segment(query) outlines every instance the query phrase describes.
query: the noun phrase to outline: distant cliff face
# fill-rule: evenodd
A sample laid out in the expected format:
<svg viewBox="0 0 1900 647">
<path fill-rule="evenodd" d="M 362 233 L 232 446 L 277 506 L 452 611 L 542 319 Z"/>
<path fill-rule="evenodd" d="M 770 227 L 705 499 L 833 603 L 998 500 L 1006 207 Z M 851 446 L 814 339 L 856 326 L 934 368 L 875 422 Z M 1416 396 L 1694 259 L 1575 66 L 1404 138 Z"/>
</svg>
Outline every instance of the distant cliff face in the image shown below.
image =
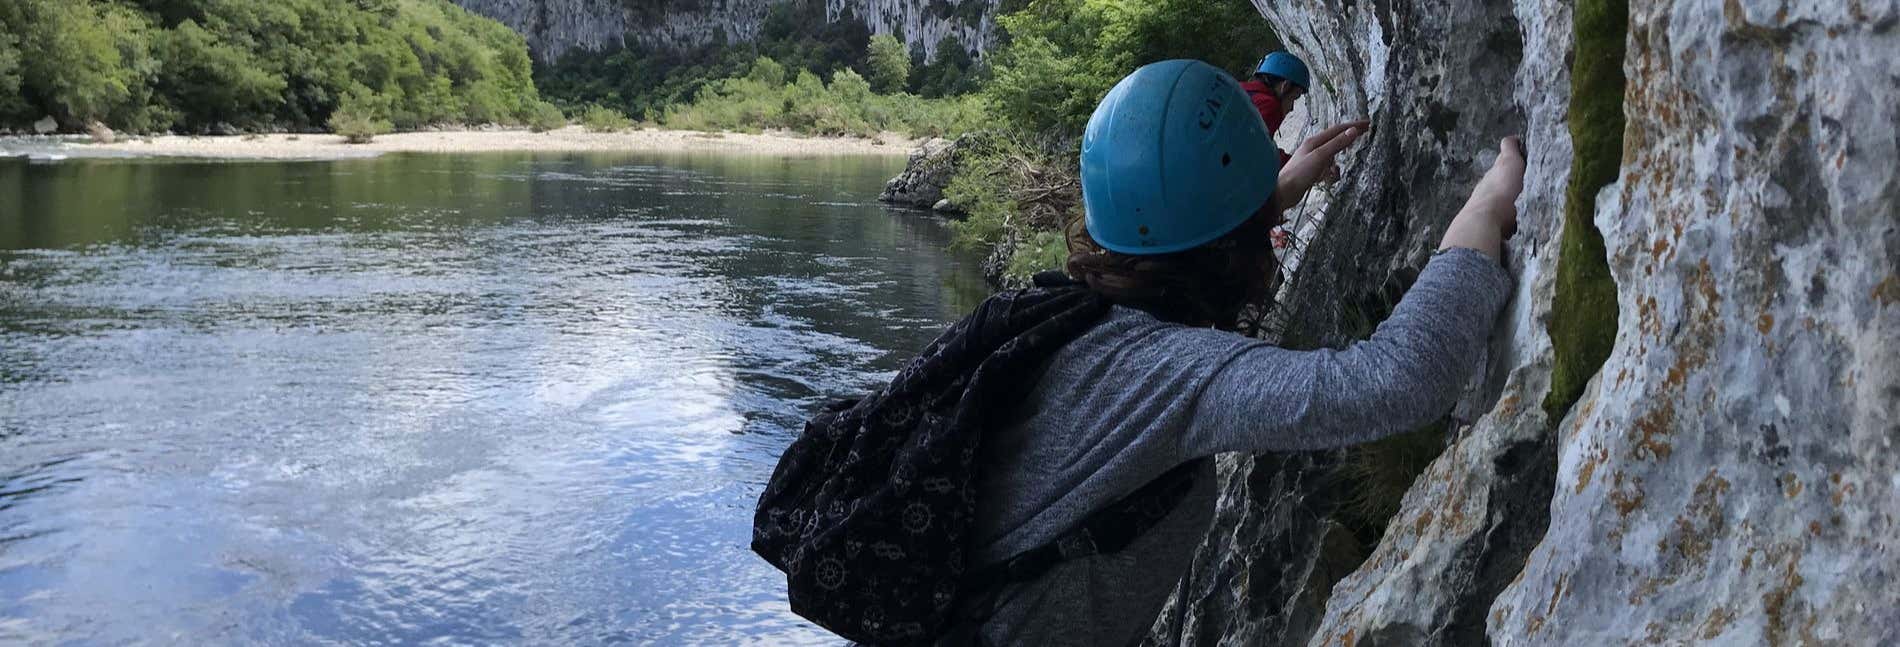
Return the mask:
<svg viewBox="0 0 1900 647">
<path fill-rule="evenodd" d="M 683 48 L 715 42 L 745 42 L 756 38 L 771 5 L 785 0 L 454 0 L 458 4 L 474 12 L 495 18 L 524 35 L 537 59 L 550 61 L 572 48 L 595 49 L 632 43 L 661 48 Z M 922 48 L 928 56 L 935 57 L 938 44 L 947 36 L 977 53 L 986 50 L 993 40 L 995 0 L 826 0 L 827 15 L 833 20 L 848 19 L 863 21 L 873 33 L 898 35 L 909 45 Z"/>
</svg>

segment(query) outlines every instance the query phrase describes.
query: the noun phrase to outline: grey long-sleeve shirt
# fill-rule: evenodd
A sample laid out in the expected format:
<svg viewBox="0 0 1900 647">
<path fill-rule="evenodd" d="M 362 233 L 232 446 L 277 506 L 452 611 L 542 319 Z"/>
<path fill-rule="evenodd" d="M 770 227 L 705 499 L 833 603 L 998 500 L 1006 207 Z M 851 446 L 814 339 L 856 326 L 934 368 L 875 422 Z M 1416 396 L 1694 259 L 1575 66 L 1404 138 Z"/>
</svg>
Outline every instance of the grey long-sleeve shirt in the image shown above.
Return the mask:
<svg viewBox="0 0 1900 647">
<path fill-rule="evenodd" d="M 1103 322 L 1059 351 L 1024 404 L 1027 417 L 984 438 L 974 561 L 984 566 L 1049 542 L 1093 512 L 1186 462 L 1226 451 L 1263 452 L 1344 447 L 1419 428 L 1452 408 L 1509 293 L 1510 279 L 1491 257 L 1469 249 L 1455 249 L 1435 256 L 1387 321 L 1369 339 L 1344 350 L 1290 351 L 1227 332 L 1165 323 L 1139 311 L 1116 307 Z M 1216 496 L 1211 462 L 1197 474 L 1193 490 L 1171 514 L 1122 552 L 1065 562 L 1037 579 L 1002 587 L 992 611 L 976 630 L 993 645 L 1130 645 L 1150 627 L 1208 529 Z"/>
</svg>

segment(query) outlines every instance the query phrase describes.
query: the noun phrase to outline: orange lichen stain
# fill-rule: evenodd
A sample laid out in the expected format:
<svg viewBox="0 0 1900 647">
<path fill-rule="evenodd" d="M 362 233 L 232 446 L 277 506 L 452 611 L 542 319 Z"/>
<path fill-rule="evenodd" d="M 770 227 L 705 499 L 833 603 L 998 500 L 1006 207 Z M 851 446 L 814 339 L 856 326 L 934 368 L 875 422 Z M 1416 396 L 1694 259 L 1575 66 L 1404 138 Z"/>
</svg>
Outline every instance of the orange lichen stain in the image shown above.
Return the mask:
<svg viewBox="0 0 1900 647">
<path fill-rule="evenodd" d="M 1649 644 L 1661 644 L 1665 641 L 1664 628 L 1659 622 L 1651 622 L 1646 625 L 1645 642 Z"/>
<path fill-rule="evenodd" d="M 1734 613 L 1725 607 L 1718 607 L 1712 611 L 1701 627 L 1700 637 L 1704 640 L 1713 640 L 1723 633 L 1735 617 Z"/>
<path fill-rule="evenodd" d="M 1752 568 L 1755 549 L 1751 548 L 1744 556 L 1741 563 L 1741 572 L 1746 573 Z"/>
<path fill-rule="evenodd" d="M 1664 254 L 1670 249 L 1668 238 L 1658 237 L 1652 246 L 1651 251 L 1652 260 L 1658 263 L 1660 263 Z"/>
<path fill-rule="evenodd" d="M 1640 481 L 1640 476 L 1630 479 L 1629 491 L 1623 489 L 1624 479 L 1623 473 L 1619 471 L 1613 477 L 1612 490 L 1609 495 L 1609 499 L 1618 512 L 1620 517 L 1627 517 L 1644 503 L 1645 496 Z"/>
<path fill-rule="evenodd" d="M 1900 275 L 1890 275 L 1874 287 L 1871 293 L 1871 298 L 1877 301 L 1884 307 L 1891 306 L 1895 303 L 1900 301 Z"/>
<path fill-rule="evenodd" d="M 1804 487 L 1797 475 L 1791 472 L 1782 474 L 1778 480 L 1787 498 L 1792 499 L 1796 497 L 1803 491 Z"/>
<path fill-rule="evenodd" d="M 1626 383 L 1628 380 L 1630 372 L 1626 366 L 1625 368 L 1620 369 L 1614 382 L 1619 386 Z"/>
<path fill-rule="evenodd" d="M 1541 615 L 1534 615 L 1527 624 L 1527 633 L 1538 633 L 1545 624 L 1545 618 Z"/>
<path fill-rule="evenodd" d="M 1519 406 L 1521 403 L 1521 397 L 1517 394 L 1513 393 L 1500 401 L 1496 408 L 1497 413 L 1501 417 L 1508 417 L 1513 416 L 1519 412 Z"/>
<path fill-rule="evenodd" d="M 1818 536 L 1822 533 L 1822 526 L 1819 521 L 1811 521 L 1808 527 L 1808 529 L 1811 535 Z"/>
<path fill-rule="evenodd" d="M 1648 335 L 1656 335 L 1661 333 L 1661 324 L 1656 297 L 1652 295 L 1638 302 L 1639 331 Z"/>
<path fill-rule="evenodd" d="M 1414 523 L 1413 527 L 1415 534 L 1423 535 L 1426 529 L 1434 518 L 1434 514 L 1429 510 L 1423 512 Z"/>
<path fill-rule="evenodd" d="M 1855 483 L 1841 483 L 1837 477 L 1835 483 L 1836 487 L 1831 497 L 1831 501 L 1834 506 L 1839 507 L 1843 504 L 1845 498 L 1849 495 L 1854 493 L 1856 489 Z"/>
<path fill-rule="evenodd" d="M 1551 597 L 1547 605 L 1546 610 L 1544 615 L 1550 615 L 1555 613 L 1555 609 L 1559 601 L 1562 597 L 1564 593 L 1568 578 L 1568 572 L 1560 575 L 1558 581 L 1554 584 Z"/>
<path fill-rule="evenodd" d="M 1586 460 L 1579 470 L 1578 480 L 1575 487 L 1575 493 L 1580 494 L 1585 490 L 1591 479 L 1596 469 L 1601 462 L 1597 456 L 1592 456 Z"/>
<path fill-rule="evenodd" d="M 1673 403 L 1665 400 L 1636 421 L 1635 428 L 1640 437 L 1632 448 L 1632 456 L 1640 460 L 1645 459 L 1666 460 L 1673 451 L 1672 445 L 1662 439 L 1673 431 L 1672 427 L 1675 420 L 1675 409 Z"/>
<path fill-rule="evenodd" d="M 1798 571 L 1801 556 L 1791 548 L 1781 551 L 1790 555 L 1782 569 L 1781 581 L 1779 585 L 1762 596 L 1763 609 L 1767 617 L 1767 637 L 1770 645 L 1779 646 L 1785 643 L 1785 635 L 1789 626 L 1789 600 L 1805 581 Z"/>
<path fill-rule="evenodd" d="M 1356 640 L 1355 636 L 1356 628 L 1349 628 L 1341 638 L 1341 644 L 1345 647 L 1354 647 Z"/>
<path fill-rule="evenodd" d="M 1771 334 L 1775 320 L 1771 314 L 1767 313 L 1763 313 L 1758 320 L 1757 324 L 1757 328 L 1760 333 L 1765 336 Z"/>
<path fill-rule="evenodd" d="M 1712 307 L 1720 301 L 1721 297 L 1715 288 L 1712 267 L 1704 260 L 1699 263 L 1696 274 L 1697 289 L 1705 304 Z"/>
</svg>

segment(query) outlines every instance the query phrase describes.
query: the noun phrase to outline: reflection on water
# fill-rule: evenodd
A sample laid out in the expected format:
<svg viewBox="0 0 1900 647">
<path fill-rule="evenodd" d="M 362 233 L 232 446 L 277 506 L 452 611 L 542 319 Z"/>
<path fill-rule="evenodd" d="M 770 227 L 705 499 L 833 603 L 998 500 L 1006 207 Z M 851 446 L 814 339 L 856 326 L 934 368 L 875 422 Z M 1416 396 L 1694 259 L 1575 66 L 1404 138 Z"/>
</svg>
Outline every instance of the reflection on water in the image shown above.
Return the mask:
<svg viewBox="0 0 1900 647">
<path fill-rule="evenodd" d="M 874 384 L 984 293 L 974 259 L 947 254 L 944 226 L 926 216 L 888 213 L 871 200 L 899 160 L 482 155 L 303 163 L 96 161 L 43 164 L 0 160 L 0 642 L 307 642 L 801 643 L 823 638 L 784 609 L 781 577 L 747 550 L 751 506 L 778 453 L 817 400 Z"/>
</svg>

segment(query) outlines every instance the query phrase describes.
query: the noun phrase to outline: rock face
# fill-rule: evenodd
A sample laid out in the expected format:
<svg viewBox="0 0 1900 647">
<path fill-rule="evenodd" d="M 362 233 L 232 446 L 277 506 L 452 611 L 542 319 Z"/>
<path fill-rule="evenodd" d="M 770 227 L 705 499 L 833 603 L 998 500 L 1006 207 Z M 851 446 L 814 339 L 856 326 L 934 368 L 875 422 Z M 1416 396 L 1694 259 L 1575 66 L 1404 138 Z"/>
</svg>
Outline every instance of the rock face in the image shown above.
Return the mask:
<svg viewBox="0 0 1900 647">
<path fill-rule="evenodd" d="M 903 172 L 889 180 L 878 198 L 884 202 L 925 209 L 933 209 L 944 200 L 944 191 L 954 174 L 960 140 L 950 140 L 940 138 L 927 141 L 911 152 L 906 168 Z"/>
<path fill-rule="evenodd" d="M 1517 291 L 1462 410 L 1472 419 L 1413 483 L 1374 542 L 1348 536 L 1338 475 L 1347 453 L 1221 458 L 1223 497 L 1212 534 L 1154 630 L 1151 644 L 1394 645 L 1686 643 L 1763 644 L 1892 644 L 1900 640 L 1900 530 L 1893 501 L 1900 482 L 1900 193 L 1900 147 L 1891 125 L 1900 119 L 1900 11 L 1893 2 L 1781 3 L 1764 0 L 1629 0 L 1624 73 L 1621 170 L 1599 193 L 1592 221 L 1605 239 L 1618 314 L 1611 354 L 1573 406 L 1546 409 L 1555 357 L 1575 351 L 1547 334 L 1553 308 L 1575 294 L 1556 280 L 1575 140 L 1604 135 L 1572 111 L 1572 67 L 1595 52 L 1578 52 L 1576 21 L 1615 3 L 1591 1 L 1342 3 L 1325 0 L 1256 1 L 1257 6 L 1320 77 L 1305 109 L 1319 125 L 1369 115 L 1376 128 L 1343 165 L 1347 178 L 1316 203 L 1301 271 L 1283 294 L 1282 342 L 1297 347 L 1337 346 L 1366 333 L 1368 315 L 1353 297 L 1424 261 L 1505 134 L 1524 133 L 1530 154 L 1519 231 L 1506 253 Z M 1281 134 L 1290 151 L 1298 115 Z"/>
<path fill-rule="evenodd" d="M 496 19 L 524 35 L 535 58 L 550 62 L 571 48 L 598 50 L 631 42 L 663 49 L 683 48 L 718 42 L 745 42 L 757 37 L 771 5 L 787 0 L 453 0 L 464 8 Z M 832 20 L 848 19 L 861 21 L 877 34 L 896 34 L 934 59 L 938 45 L 946 36 L 975 52 L 986 51 L 994 40 L 994 0 L 825 0 L 827 15 Z"/>
<path fill-rule="evenodd" d="M 1894 644 L 1900 641 L 1900 525 L 1900 446 L 1900 145 L 1893 126 L 1900 118 L 1900 6 L 1890 2 L 1789 3 L 1637 0 L 1630 3 L 1628 120 L 1620 180 L 1600 198 L 1595 220 L 1608 245 L 1620 312 L 1615 350 L 1558 437 L 1559 463 L 1549 533 L 1489 613 L 1491 638 L 1508 643 L 1601 644 L 1660 640 L 1706 640 L 1740 644 Z"/>
</svg>

